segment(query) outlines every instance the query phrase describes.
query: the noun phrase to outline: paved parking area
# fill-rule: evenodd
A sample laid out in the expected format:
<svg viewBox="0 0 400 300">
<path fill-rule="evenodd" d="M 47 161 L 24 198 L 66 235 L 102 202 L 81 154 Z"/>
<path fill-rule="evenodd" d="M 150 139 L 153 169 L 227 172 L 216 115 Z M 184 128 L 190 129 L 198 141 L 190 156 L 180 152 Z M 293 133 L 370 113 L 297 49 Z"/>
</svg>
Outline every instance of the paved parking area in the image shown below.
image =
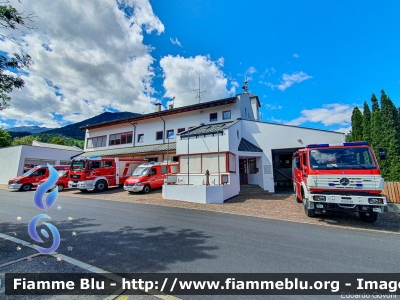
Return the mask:
<svg viewBox="0 0 400 300">
<path fill-rule="evenodd" d="M 121 188 L 111 188 L 102 193 L 87 192 L 83 193 L 78 190 L 65 190 L 60 193 L 62 195 L 100 200 L 104 200 L 157 205 L 177 207 L 187 209 L 193 209 L 225 213 L 272 219 L 328 226 L 336 226 L 343 227 L 347 229 L 368 230 L 375 230 L 390 233 L 400 234 L 400 209 L 398 204 L 391 204 L 390 212 L 379 215 L 377 223 L 372 224 L 365 223 L 361 221 L 356 213 L 337 213 L 322 215 L 318 215 L 314 218 L 308 218 L 304 213 L 302 204 L 296 203 L 294 195 L 286 195 L 262 193 L 258 193 L 236 196 L 223 204 L 207 204 L 193 203 L 174 200 L 163 199 L 161 193 L 161 189 L 153 191 L 148 194 L 136 193 L 132 194 L 125 191 Z M 7 189 L 6 185 L 1 185 L 0 189 Z"/>
</svg>

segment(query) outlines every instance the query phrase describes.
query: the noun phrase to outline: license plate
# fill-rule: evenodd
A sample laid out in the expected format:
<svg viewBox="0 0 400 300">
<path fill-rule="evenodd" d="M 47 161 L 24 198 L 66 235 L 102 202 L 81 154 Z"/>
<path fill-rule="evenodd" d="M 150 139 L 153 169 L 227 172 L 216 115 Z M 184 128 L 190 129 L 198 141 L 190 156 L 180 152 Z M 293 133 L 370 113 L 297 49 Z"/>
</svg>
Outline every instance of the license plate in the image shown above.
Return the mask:
<svg viewBox="0 0 400 300">
<path fill-rule="evenodd" d="M 375 212 L 381 213 L 382 211 L 382 209 L 380 208 L 374 208 L 372 209 L 374 213 Z"/>
<path fill-rule="evenodd" d="M 348 204 L 353 204 L 353 200 L 343 199 L 342 198 L 341 203 Z"/>
</svg>

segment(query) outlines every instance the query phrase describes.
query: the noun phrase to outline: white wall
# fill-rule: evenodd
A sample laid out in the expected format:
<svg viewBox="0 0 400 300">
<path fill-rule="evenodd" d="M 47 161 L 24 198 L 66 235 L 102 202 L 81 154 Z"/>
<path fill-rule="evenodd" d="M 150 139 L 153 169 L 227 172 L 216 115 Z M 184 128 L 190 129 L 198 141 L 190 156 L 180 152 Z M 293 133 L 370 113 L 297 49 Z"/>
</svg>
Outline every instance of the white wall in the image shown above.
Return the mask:
<svg viewBox="0 0 400 300">
<path fill-rule="evenodd" d="M 134 132 L 134 126 L 129 123 L 120 124 L 87 130 L 85 138 L 85 151 L 92 151 L 130 147 L 134 146 L 141 146 L 158 144 L 162 144 L 164 140 L 156 140 L 156 131 L 164 131 L 164 121 L 159 117 L 137 121 L 135 125 L 136 127 L 135 142 L 131 144 L 117 145 L 108 146 L 109 142 L 109 135 L 112 134 L 128 132 Z M 239 113 L 234 114 L 235 110 L 236 104 L 228 104 L 219 106 L 175 114 L 161 117 L 165 120 L 165 143 L 167 143 L 166 131 L 172 129 L 174 130 L 174 138 L 170 139 L 170 142 L 175 142 L 178 127 L 187 129 L 192 126 L 198 126 L 202 123 L 209 124 L 233 121 L 240 117 Z M 105 147 L 87 148 L 87 138 L 101 136 L 103 136 L 107 134 L 107 142 Z M 225 120 L 222 119 L 222 111 L 231 110 L 231 119 Z M 218 120 L 214 122 L 210 122 L 210 113 L 214 113 L 217 112 Z M 137 141 L 138 134 L 144 134 L 144 141 L 139 143 Z"/>
<path fill-rule="evenodd" d="M 9 180 L 17 176 L 19 168 L 20 162 L 21 151 L 23 146 L 16 146 L 12 147 L 0 148 L 0 184 L 7 184 Z"/>
<path fill-rule="evenodd" d="M 50 160 L 55 161 L 56 165 L 60 164 L 60 160 L 65 160 L 69 161 L 71 157 L 77 155 L 81 153 L 81 151 L 60 150 L 60 149 L 49 148 L 23 145 L 24 146 L 18 146 L 3 148 L 0 149 L 0 184 L 7 184 L 10 179 L 23 174 L 23 169 L 26 159 L 39 160 Z"/>
<path fill-rule="evenodd" d="M 302 148 L 309 144 L 322 144 L 320 143 L 334 144 L 343 143 L 345 140 L 345 135 L 341 133 L 312 129 L 298 127 L 250 121 L 243 120 L 241 123 L 243 137 L 255 145 L 259 147 L 264 151 L 261 157 L 261 168 L 260 170 L 263 174 L 263 181 L 261 187 L 265 190 L 272 192 L 274 192 L 273 174 L 264 174 L 264 166 L 269 166 L 272 168 L 272 149 L 298 148 Z M 252 155 L 248 152 L 242 152 L 246 155 Z M 261 153 L 254 152 L 255 157 Z M 301 139 L 300 143 L 297 139 Z"/>
</svg>

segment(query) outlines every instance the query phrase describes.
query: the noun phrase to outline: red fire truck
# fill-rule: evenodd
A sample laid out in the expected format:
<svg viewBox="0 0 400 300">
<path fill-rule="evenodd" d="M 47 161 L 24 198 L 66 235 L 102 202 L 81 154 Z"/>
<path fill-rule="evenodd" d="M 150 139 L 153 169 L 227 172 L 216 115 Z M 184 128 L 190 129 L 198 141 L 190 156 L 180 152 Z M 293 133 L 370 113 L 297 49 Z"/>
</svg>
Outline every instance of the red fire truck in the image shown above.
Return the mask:
<svg viewBox="0 0 400 300">
<path fill-rule="evenodd" d="M 330 211 L 350 210 L 358 212 L 361 220 L 366 222 L 373 223 L 377 220 L 377 215 L 384 212 L 384 206 L 387 206 L 387 199 L 380 194 L 384 188 L 384 180 L 381 176 L 378 164 L 373 151 L 367 142 L 351 142 L 340 145 L 318 144 L 309 145 L 294 153 L 292 163 L 294 188 L 297 202 L 303 203 L 305 212 L 308 217 L 314 217 L 316 212 L 323 213 Z M 381 159 L 385 159 L 386 155 L 384 150 L 380 149 L 379 154 Z"/>
<path fill-rule="evenodd" d="M 89 157 L 77 157 L 72 160 L 70 169 L 68 187 L 78 189 L 82 191 L 92 191 L 101 192 L 112 186 L 122 186 L 124 182 L 136 168 L 139 165 L 145 161 L 145 159 L 123 158 L 111 157 L 87 156 Z"/>
<path fill-rule="evenodd" d="M 125 181 L 124 186 L 124 190 L 128 191 L 131 193 L 136 192 L 140 192 L 147 193 L 154 189 L 162 187 L 166 178 L 167 173 L 173 175 L 178 173 L 178 163 L 174 162 L 167 164 L 168 163 L 149 162 L 141 165 L 137 167 L 130 177 Z"/>
<path fill-rule="evenodd" d="M 21 176 L 16 177 L 9 180 L 8 185 L 8 189 L 14 189 L 24 191 L 28 191 L 32 189 L 37 187 L 40 181 L 48 178 L 50 174 L 47 165 L 39 165 L 28 171 Z M 66 165 L 51 166 L 58 171 L 61 170 L 68 170 L 70 166 Z"/>
</svg>

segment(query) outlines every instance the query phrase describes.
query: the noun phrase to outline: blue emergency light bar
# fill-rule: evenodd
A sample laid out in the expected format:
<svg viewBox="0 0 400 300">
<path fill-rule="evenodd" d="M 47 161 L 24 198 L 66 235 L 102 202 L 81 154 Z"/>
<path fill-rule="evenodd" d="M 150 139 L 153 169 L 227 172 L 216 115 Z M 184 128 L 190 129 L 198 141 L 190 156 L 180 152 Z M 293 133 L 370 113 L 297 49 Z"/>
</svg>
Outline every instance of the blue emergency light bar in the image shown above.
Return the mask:
<svg viewBox="0 0 400 300">
<path fill-rule="evenodd" d="M 358 146 L 369 145 L 369 143 L 368 142 L 360 141 L 358 142 L 349 142 L 343 143 L 343 146 Z M 307 145 L 306 148 L 316 148 L 329 147 L 329 144 L 309 144 L 311 145 Z M 332 146 L 336 146 L 338 145 L 334 145 Z"/>
<path fill-rule="evenodd" d="M 361 141 L 359 142 L 351 142 L 343 143 L 344 146 L 356 146 L 365 145 L 369 145 L 369 143 L 367 142 Z"/>
<path fill-rule="evenodd" d="M 311 145 L 307 145 L 306 148 L 318 148 L 325 147 L 329 147 L 329 144 L 309 144 Z"/>
</svg>

